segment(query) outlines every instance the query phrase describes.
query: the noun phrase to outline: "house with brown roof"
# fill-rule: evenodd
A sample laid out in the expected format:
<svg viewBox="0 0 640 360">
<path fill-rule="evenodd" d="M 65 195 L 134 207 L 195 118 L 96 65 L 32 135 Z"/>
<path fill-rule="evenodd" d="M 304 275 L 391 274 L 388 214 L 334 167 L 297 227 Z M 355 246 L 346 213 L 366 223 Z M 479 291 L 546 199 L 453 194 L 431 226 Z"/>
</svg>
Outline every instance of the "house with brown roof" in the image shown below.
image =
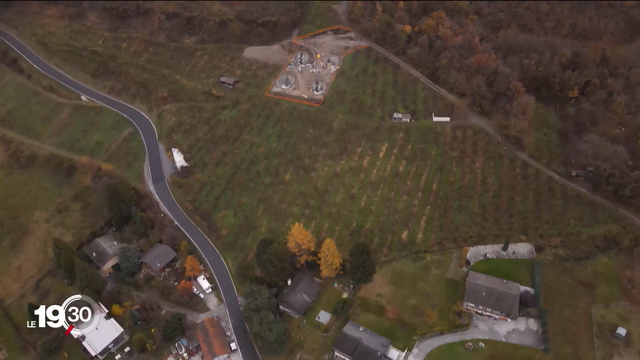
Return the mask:
<svg viewBox="0 0 640 360">
<path fill-rule="evenodd" d="M 196 335 L 202 351 L 202 360 L 221 360 L 226 358 L 225 355 L 232 353 L 223 327 L 218 318 L 214 317 L 204 318 L 202 322 L 198 323 L 196 331 Z"/>
<path fill-rule="evenodd" d="M 472 271 L 469 271 L 467 279 L 463 305 L 465 309 L 473 313 L 497 318 L 501 320 L 509 321 L 516 318 L 519 314 L 520 292 L 520 285 L 514 282 L 483 274 Z"/>
</svg>

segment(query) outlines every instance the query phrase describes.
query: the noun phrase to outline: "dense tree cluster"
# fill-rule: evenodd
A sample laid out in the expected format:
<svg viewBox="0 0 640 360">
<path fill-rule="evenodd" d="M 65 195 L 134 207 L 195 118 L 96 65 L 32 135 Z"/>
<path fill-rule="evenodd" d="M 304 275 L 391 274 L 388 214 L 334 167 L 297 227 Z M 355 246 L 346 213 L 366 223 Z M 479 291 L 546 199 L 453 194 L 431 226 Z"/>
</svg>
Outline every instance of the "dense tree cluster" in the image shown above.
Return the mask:
<svg viewBox="0 0 640 360">
<path fill-rule="evenodd" d="M 640 177 L 637 173 L 640 154 L 640 51 L 639 35 L 640 5 L 636 2 L 535 2 L 525 3 L 503 2 L 348 2 L 348 19 L 367 36 L 388 48 L 441 86 L 466 100 L 477 111 L 494 119 L 505 137 L 526 150 L 533 144 L 533 120 L 536 101 L 556 110 L 560 123 L 559 133 L 562 140 L 567 163 L 577 169 L 601 165 L 601 175 L 588 178 L 596 190 L 605 191 L 628 203 L 638 203 L 640 199 Z M 587 146 L 593 154 L 587 158 L 576 156 Z M 590 148 L 595 136 L 600 146 Z"/>
<path fill-rule="evenodd" d="M 285 324 L 276 313 L 276 302 L 272 292 L 263 285 L 251 284 L 244 296 L 243 312 L 249 329 L 254 337 L 261 350 L 271 353 L 276 353 L 282 350 L 281 348 L 288 336 Z"/>
</svg>

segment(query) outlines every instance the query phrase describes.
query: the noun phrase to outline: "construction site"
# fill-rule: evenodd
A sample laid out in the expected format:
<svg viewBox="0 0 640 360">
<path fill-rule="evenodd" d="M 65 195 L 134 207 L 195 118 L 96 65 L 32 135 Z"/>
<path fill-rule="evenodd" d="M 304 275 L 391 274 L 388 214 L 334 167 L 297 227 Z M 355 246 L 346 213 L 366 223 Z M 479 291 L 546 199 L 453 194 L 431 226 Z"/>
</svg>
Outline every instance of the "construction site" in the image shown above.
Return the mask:
<svg viewBox="0 0 640 360">
<path fill-rule="evenodd" d="M 285 65 L 283 69 L 267 91 L 267 96 L 313 105 L 321 105 L 341 65 L 344 56 L 365 46 L 362 41 L 358 40 L 353 32 L 349 29 L 340 27 L 327 29 L 294 39 L 293 43 L 297 45 L 297 49 Z"/>
</svg>

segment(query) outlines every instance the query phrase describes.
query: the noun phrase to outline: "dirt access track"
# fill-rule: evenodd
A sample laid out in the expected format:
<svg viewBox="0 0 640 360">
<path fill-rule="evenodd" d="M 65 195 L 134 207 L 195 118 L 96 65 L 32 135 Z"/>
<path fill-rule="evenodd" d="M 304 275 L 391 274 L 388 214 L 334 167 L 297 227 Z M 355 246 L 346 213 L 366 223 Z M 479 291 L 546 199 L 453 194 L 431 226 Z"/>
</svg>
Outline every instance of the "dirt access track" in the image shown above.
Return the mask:
<svg viewBox="0 0 640 360">
<path fill-rule="evenodd" d="M 289 58 L 283 69 L 274 80 L 264 95 L 304 104 L 317 106 L 321 105 L 342 63 L 344 57 L 354 51 L 369 46 L 357 39 L 355 34 L 351 29 L 343 27 L 332 27 L 292 39 L 292 42 L 297 45 L 296 51 Z"/>
</svg>

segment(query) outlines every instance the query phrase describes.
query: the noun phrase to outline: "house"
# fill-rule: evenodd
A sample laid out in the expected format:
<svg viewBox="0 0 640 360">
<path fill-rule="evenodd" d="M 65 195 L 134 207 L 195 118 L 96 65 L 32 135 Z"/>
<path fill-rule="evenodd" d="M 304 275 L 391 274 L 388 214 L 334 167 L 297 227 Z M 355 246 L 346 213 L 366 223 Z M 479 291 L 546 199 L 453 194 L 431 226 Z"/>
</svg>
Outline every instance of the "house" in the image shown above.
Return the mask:
<svg viewBox="0 0 640 360">
<path fill-rule="evenodd" d="M 352 321 L 348 323 L 337 336 L 333 346 L 333 350 L 336 357 L 347 360 L 385 360 L 390 359 L 395 360 L 399 360 L 403 358 L 405 354 L 392 346 L 390 340 Z"/>
<path fill-rule="evenodd" d="M 282 311 L 297 318 L 303 316 L 310 305 L 317 297 L 322 287 L 321 283 L 308 273 L 302 272 L 295 276 L 292 282 L 290 279 L 288 286 L 278 295 L 277 299 L 278 307 Z"/>
<path fill-rule="evenodd" d="M 148 270 L 157 275 L 164 273 L 168 264 L 177 257 L 177 253 L 167 245 L 158 243 L 156 244 L 143 254 L 140 261 L 143 265 L 143 269 Z"/>
<path fill-rule="evenodd" d="M 94 307 L 94 313 L 100 318 L 97 326 L 94 330 L 82 335 L 71 334 L 79 340 L 92 357 L 96 357 L 102 359 L 107 356 L 110 352 L 115 350 L 127 341 L 129 337 L 115 319 L 111 318 L 107 319 L 107 315 L 108 311 L 101 302 Z"/>
<path fill-rule="evenodd" d="M 226 86 L 230 88 L 233 88 L 234 85 L 239 82 L 239 80 L 234 78 L 228 77 L 222 77 L 219 79 L 219 83 Z"/>
<path fill-rule="evenodd" d="M 224 356 L 232 352 L 227 339 L 223 327 L 218 318 L 210 317 L 205 319 L 197 325 L 196 334 L 202 353 L 202 360 L 221 360 L 227 358 Z"/>
<path fill-rule="evenodd" d="M 467 279 L 463 305 L 466 310 L 481 315 L 485 315 L 503 320 L 509 321 L 519 316 L 520 286 L 518 283 L 479 273 L 470 270 Z"/>
<path fill-rule="evenodd" d="M 392 121 L 395 122 L 412 122 L 411 114 L 395 113 L 394 113 L 392 117 Z"/>
<path fill-rule="evenodd" d="M 118 263 L 118 255 L 119 251 L 122 246 L 110 233 L 101 237 L 95 239 L 88 244 L 84 246 L 84 251 L 100 269 L 100 273 L 104 276 L 109 276 L 112 272 L 112 266 Z"/>
</svg>

